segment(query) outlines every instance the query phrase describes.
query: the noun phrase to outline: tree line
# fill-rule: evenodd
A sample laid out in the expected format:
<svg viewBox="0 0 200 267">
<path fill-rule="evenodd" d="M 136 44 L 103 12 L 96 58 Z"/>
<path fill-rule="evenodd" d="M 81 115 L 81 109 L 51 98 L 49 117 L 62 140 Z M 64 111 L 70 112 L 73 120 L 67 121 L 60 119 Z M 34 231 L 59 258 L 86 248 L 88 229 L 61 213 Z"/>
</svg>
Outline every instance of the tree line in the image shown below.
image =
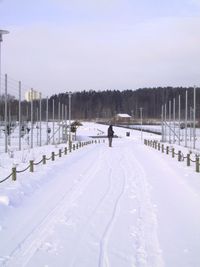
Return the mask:
<svg viewBox="0 0 200 267">
<path fill-rule="evenodd" d="M 126 90 L 122 91 L 116 90 L 94 91 L 92 90 L 88 91 L 76 92 L 72 94 L 72 117 L 76 119 L 87 119 L 110 118 L 114 116 L 119 113 L 127 113 L 135 118 L 139 118 L 140 114 L 140 108 L 143 108 L 143 114 L 145 118 L 154 119 L 159 119 L 161 116 L 162 105 L 166 104 L 168 110 L 169 106 L 169 101 L 171 101 L 171 110 L 173 113 L 173 100 L 175 97 L 175 111 L 178 115 L 178 99 L 180 94 L 181 109 L 181 113 L 182 119 L 185 115 L 185 101 L 186 89 L 188 93 L 188 115 L 189 113 L 190 107 L 193 107 L 193 93 L 194 89 L 191 87 L 187 88 L 183 87 L 158 87 L 156 88 L 143 88 L 135 90 Z M 200 88 L 196 88 L 196 114 L 197 118 L 200 118 Z M 68 94 L 60 94 L 50 97 L 56 102 L 64 100 L 67 104 Z"/>
<path fill-rule="evenodd" d="M 166 103 L 169 108 L 169 101 L 173 102 L 174 97 L 177 104 L 175 106 L 176 114 L 178 114 L 178 99 L 180 94 L 181 102 L 181 115 L 183 119 L 185 115 L 185 99 L 186 89 L 188 92 L 188 115 L 189 113 L 190 107 L 193 107 L 193 87 L 157 87 L 155 88 L 143 88 L 135 90 L 130 90 L 130 89 L 122 91 L 116 90 L 112 90 L 96 91 L 92 90 L 88 91 L 73 92 L 71 99 L 71 111 L 72 119 L 81 120 L 103 119 L 110 118 L 119 113 L 126 113 L 137 119 L 140 115 L 140 108 L 143 108 L 143 116 L 148 119 L 160 119 L 161 115 L 162 106 Z M 58 94 L 55 94 L 50 97 L 48 103 L 49 119 L 52 119 L 53 113 L 53 101 L 54 99 L 55 111 L 55 119 L 58 119 L 58 102 L 62 105 L 68 105 L 68 93 L 62 93 Z M 10 112 L 12 118 L 18 119 L 18 100 L 10 96 L 8 103 L 8 112 Z M 23 120 L 30 120 L 30 103 L 24 100 L 21 105 L 22 117 Z M 196 116 L 198 120 L 200 117 L 200 88 L 196 88 Z M 42 120 L 45 120 L 46 116 L 46 107 L 47 103 L 46 99 L 42 99 Z M 4 105 L 3 100 L 0 101 L 0 108 L 1 120 L 4 120 Z M 34 101 L 34 120 L 36 120 L 37 112 L 35 111 L 39 109 L 39 101 Z M 172 105 L 172 113 L 173 111 L 173 103 Z"/>
</svg>

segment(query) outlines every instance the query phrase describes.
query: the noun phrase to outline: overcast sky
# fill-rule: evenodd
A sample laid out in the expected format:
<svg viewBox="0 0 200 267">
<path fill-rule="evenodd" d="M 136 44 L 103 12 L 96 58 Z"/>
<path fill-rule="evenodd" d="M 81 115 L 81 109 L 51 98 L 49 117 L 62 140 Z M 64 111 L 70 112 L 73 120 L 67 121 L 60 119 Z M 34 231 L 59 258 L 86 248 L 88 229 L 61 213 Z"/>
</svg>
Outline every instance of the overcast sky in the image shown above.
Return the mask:
<svg viewBox="0 0 200 267">
<path fill-rule="evenodd" d="M 5 29 L 10 31 L 9 35 L 4 35 L 2 46 L 2 73 L 6 73 L 13 78 L 48 95 L 60 92 L 95 89 L 95 90 L 112 89 L 136 89 L 140 87 L 167 86 L 187 86 L 200 85 L 200 0 L 106 0 L 42 0 L 38 1 L 16 0 L 0 0 L 0 29 Z"/>
</svg>

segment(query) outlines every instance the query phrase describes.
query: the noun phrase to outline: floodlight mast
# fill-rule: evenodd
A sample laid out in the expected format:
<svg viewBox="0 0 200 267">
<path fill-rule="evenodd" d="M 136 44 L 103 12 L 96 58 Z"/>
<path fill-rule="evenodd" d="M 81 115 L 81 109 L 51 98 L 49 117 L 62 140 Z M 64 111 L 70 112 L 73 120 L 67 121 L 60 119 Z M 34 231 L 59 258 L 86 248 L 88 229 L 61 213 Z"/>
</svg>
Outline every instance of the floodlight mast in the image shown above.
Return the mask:
<svg viewBox="0 0 200 267">
<path fill-rule="evenodd" d="M 7 34 L 10 32 L 6 30 L 0 30 L 0 97 L 1 95 L 1 44 L 3 41 L 3 34 Z"/>
</svg>

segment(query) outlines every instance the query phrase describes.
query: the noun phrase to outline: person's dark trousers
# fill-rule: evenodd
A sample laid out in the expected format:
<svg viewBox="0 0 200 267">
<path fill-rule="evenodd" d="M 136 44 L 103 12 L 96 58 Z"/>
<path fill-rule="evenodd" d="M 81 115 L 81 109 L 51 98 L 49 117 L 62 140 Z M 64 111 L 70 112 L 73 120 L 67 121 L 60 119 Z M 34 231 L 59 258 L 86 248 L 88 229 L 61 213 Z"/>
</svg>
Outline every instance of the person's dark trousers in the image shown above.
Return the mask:
<svg viewBox="0 0 200 267">
<path fill-rule="evenodd" d="M 112 137 L 108 137 L 109 143 L 109 147 L 112 147 Z"/>
</svg>

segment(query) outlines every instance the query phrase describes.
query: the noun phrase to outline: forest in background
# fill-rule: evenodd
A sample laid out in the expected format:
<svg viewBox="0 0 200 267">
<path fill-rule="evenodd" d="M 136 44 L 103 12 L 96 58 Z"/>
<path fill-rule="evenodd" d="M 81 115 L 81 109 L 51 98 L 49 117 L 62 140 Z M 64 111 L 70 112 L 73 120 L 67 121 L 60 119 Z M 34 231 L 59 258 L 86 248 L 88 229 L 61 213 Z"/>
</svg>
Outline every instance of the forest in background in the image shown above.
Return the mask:
<svg viewBox="0 0 200 267">
<path fill-rule="evenodd" d="M 189 118 L 190 107 L 193 107 L 193 88 L 176 87 L 158 87 L 156 88 L 146 88 L 134 90 L 123 90 L 125 91 L 113 90 L 96 91 L 92 90 L 88 91 L 73 92 L 71 99 L 71 111 L 72 119 L 83 120 L 104 119 L 112 117 L 119 113 L 126 113 L 132 116 L 136 119 L 138 119 L 140 115 L 140 108 L 143 108 L 143 118 L 150 119 L 160 119 L 161 115 L 162 105 L 166 103 L 168 110 L 170 100 L 173 102 L 174 97 L 176 102 L 175 110 L 178 117 L 178 102 L 179 94 L 181 97 L 181 113 L 182 119 L 184 119 L 185 113 L 185 99 L 186 89 L 188 92 L 188 116 Z M 58 119 L 58 102 L 62 105 L 68 106 L 68 93 L 63 93 L 57 94 L 51 96 L 48 101 L 49 120 L 51 120 L 53 115 L 53 100 L 54 98 L 55 110 L 55 119 Z M 8 110 L 11 114 L 12 120 L 18 120 L 18 100 L 10 96 L 8 103 Z M 30 120 L 30 102 L 23 100 L 21 106 L 22 116 L 23 120 Z M 196 88 L 196 118 L 200 119 L 200 88 Z M 42 120 L 46 120 L 46 99 L 42 99 Z M 1 120 L 4 121 L 4 104 L 3 97 L 0 104 Z M 39 107 L 39 101 L 35 100 L 34 103 L 34 120 L 36 120 L 36 111 Z M 173 103 L 172 105 L 172 113 L 173 111 Z"/>
<path fill-rule="evenodd" d="M 185 115 L 185 99 L 186 89 L 188 92 L 188 115 L 190 107 L 193 107 L 193 88 L 173 87 L 159 87 L 157 88 L 146 88 L 134 90 L 126 90 L 122 91 L 116 90 L 94 91 L 92 90 L 88 91 L 76 92 L 72 94 L 72 117 L 76 119 L 91 119 L 110 118 L 119 113 L 126 113 L 132 116 L 137 119 L 140 115 L 140 108 L 143 108 L 143 114 L 144 118 L 151 119 L 160 119 L 161 115 L 162 105 L 166 103 L 168 108 L 170 99 L 172 102 L 175 97 L 176 104 L 175 109 L 177 115 L 178 113 L 178 99 L 180 94 L 181 100 L 181 116 L 184 117 Z M 53 98 L 55 102 L 62 101 L 60 102 L 68 103 L 68 94 L 60 94 L 58 95 L 53 95 L 50 99 L 51 102 Z M 196 88 L 196 117 L 200 119 L 200 88 Z M 172 113 L 173 111 L 173 104 L 172 105 Z"/>
</svg>

